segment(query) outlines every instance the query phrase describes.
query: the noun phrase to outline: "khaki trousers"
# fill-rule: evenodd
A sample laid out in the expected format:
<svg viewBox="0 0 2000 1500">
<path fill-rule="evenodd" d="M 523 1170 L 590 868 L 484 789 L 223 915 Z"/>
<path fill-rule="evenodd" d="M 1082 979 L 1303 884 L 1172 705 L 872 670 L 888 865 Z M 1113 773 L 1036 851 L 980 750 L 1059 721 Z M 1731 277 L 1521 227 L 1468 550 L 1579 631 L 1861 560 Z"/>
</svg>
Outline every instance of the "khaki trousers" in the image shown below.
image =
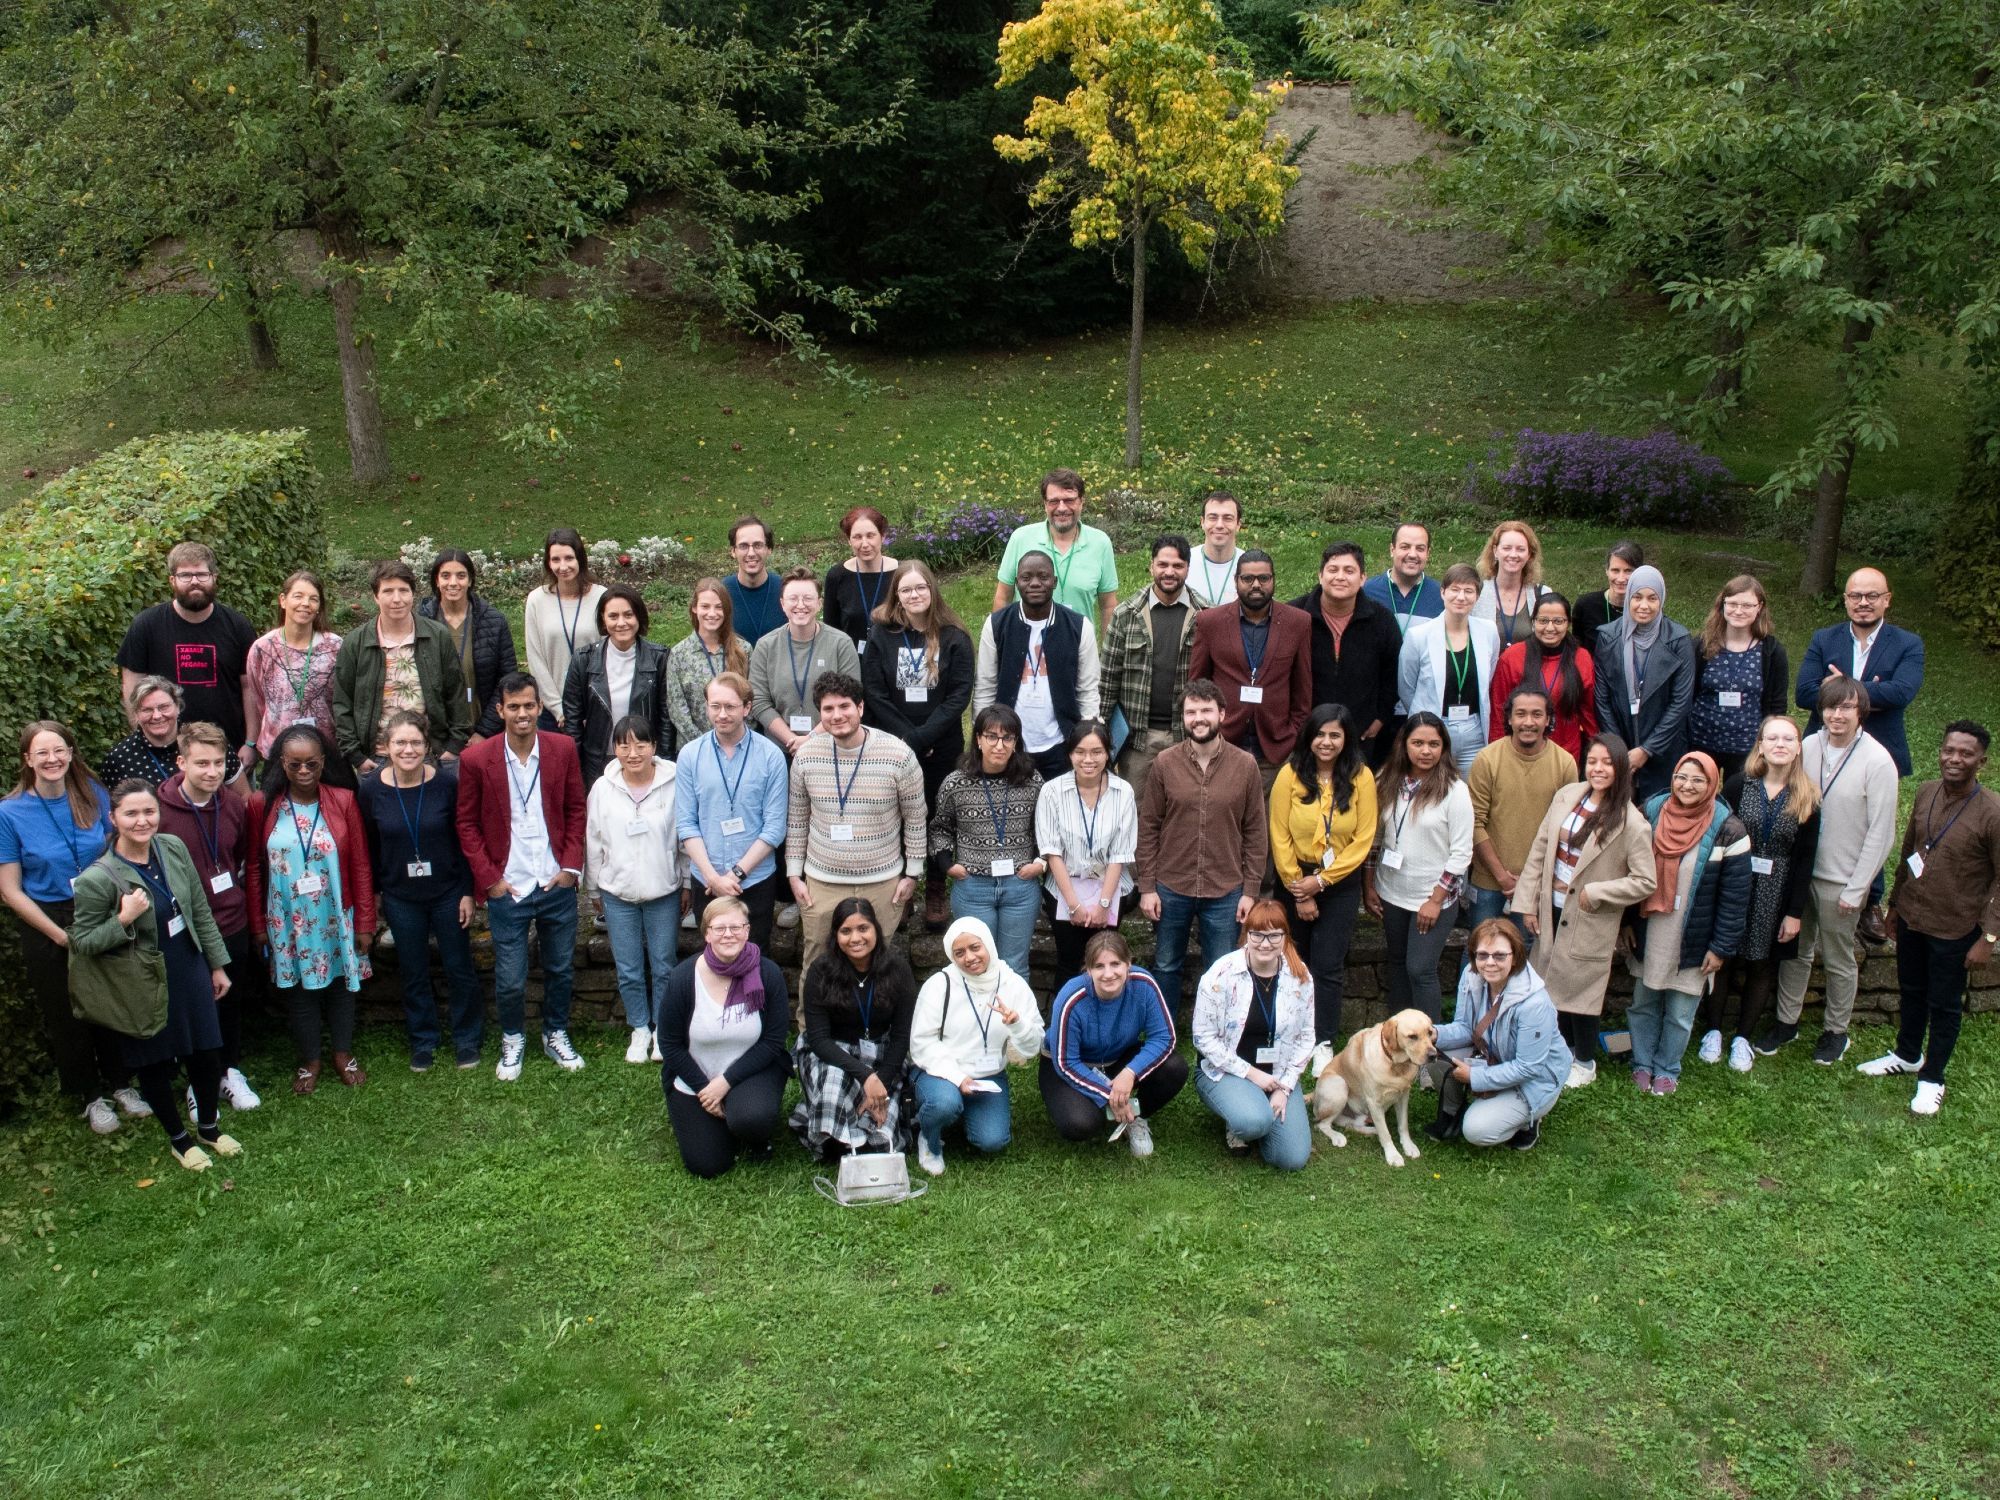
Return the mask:
<svg viewBox="0 0 2000 1500">
<path fill-rule="evenodd" d="M 801 937 L 802 943 L 801 978 L 830 939 L 833 907 L 848 897 L 860 897 L 870 902 L 881 925 L 885 944 L 897 931 L 907 907 L 893 903 L 893 892 L 903 876 L 895 875 L 880 881 L 867 883 L 827 883 L 808 875 L 805 878 L 812 905 L 801 907 Z"/>
<path fill-rule="evenodd" d="M 1172 731 L 1164 729 L 1141 728 L 1131 731 L 1117 765 L 1118 774 L 1131 785 L 1136 798 L 1142 793 L 1145 779 L 1154 760 L 1174 743 Z"/>
<path fill-rule="evenodd" d="M 1844 915 L 1838 907 L 1846 882 L 1814 879 L 1801 927 L 1796 958 L 1784 961 L 1779 967 L 1777 1013 L 1782 1024 L 1795 1025 L 1800 1018 L 1811 975 L 1815 947 L 1823 967 L 1825 979 L 1824 1030 L 1844 1034 L 1849 1027 L 1858 989 L 1857 926 L 1864 906 Z"/>
</svg>

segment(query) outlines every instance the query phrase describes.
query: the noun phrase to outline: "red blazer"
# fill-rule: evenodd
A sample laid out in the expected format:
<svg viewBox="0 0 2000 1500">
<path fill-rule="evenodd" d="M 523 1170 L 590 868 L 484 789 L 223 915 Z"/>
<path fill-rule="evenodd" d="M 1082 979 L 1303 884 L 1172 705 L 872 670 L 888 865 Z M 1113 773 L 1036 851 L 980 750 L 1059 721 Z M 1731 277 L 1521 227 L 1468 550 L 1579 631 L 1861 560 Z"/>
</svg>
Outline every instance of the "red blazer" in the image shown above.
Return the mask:
<svg viewBox="0 0 2000 1500">
<path fill-rule="evenodd" d="M 337 850 L 342 894 L 353 915 L 356 934 L 373 933 L 378 925 L 372 869 L 364 826 L 354 794 L 339 788 L 323 785 L 320 790 L 323 824 L 333 835 Z M 287 799 L 256 792 L 250 796 L 248 820 L 251 831 L 246 868 L 250 931 L 260 941 L 266 932 L 265 905 L 267 845 L 272 827 Z"/>
<path fill-rule="evenodd" d="M 1579 648 L 1575 661 L 1583 692 L 1576 716 L 1560 717 L 1553 708 L 1553 694 L 1560 679 L 1558 666 L 1546 656 L 1542 664 L 1542 683 L 1552 693 L 1549 739 L 1571 753 L 1581 769 L 1588 741 L 1600 732 L 1594 701 L 1595 665 L 1589 653 Z M 1490 676 L 1489 742 L 1507 737 L 1506 702 L 1521 682 L 1525 671 L 1525 642 L 1517 642 L 1503 650 Z"/>
<path fill-rule="evenodd" d="M 1224 701 L 1223 737 L 1234 745 L 1253 721 L 1266 765 L 1281 765 L 1290 754 L 1312 711 L 1311 618 L 1301 609 L 1273 601 L 1267 650 L 1259 671 L 1258 685 L 1264 689 L 1262 704 L 1243 704 L 1238 690 L 1249 683 L 1250 671 L 1241 640 L 1241 607 L 1238 603 L 1207 609 L 1197 614 L 1188 679 L 1210 678 L 1221 689 Z"/>
<path fill-rule="evenodd" d="M 506 740 L 504 732 L 467 749 L 461 757 L 456 817 L 460 842 L 471 868 L 475 900 L 484 905 L 490 888 L 502 881 L 510 852 L 513 790 L 505 760 Z M 586 801 L 578 752 L 567 734 L 538 730 L 541 773 L 539 784 L 543 812 L 555 856 L 561 868 L 582 871 L 585 859 Z"/>
</svg>

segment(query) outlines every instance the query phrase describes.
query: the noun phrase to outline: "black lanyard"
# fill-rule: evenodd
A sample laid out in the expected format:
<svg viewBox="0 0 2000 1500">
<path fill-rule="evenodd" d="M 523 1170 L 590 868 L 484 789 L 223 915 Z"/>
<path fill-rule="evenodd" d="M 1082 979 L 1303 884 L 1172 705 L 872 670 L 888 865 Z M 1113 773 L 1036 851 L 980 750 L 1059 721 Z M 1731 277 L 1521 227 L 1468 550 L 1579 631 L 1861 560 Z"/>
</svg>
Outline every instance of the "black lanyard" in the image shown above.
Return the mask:
<svg viewBox="0 0 2000 1500">
<path fill-rule="evenodd" d="M 286 803 L 294 833 L 298 836 L 304 865 L 301 872 L 310 867 L 317 835 L 322 823 L 323 804 L 315 801 L 313 819 L 309 829 L 302 829 L 295 803 L 287 796 Z"/>
<path fill-rule="evenodd" d="M 847 802 L 857 782 L 864 758 L 869 731 L 864 729 L 853 772 L 848 778 L 846 785 L 842 788 L 840 768 L 840 749 L 837 739 L 833 744 L 833 754 L 835 787 L 840 815 L 844 817 Z"/>
<path fill-rule="evenodd" d="M 419 840 L 419 829 L 421 824 L 424 800 L 427 783 L 423 779 L 419 781 L 416 814 L 413 820 L 405 803 L 402 786 L 391 779 L 391 789 L 395 794 L 402 817 L 411 840 L 413 861 L 422 862 Z"/>
<path fill-rule="evenodd" d="M 961 984 L 968 1006 L 980 1028 L 983 1047 L 990 1050 L 990 1029 L 992 1022 L 992 1012 L 990 1007 L 983 1009 L 973 997 L 968 981 L 961 974 Z"/>
<path fill-rule="evenodd" d="M 1947 835 L 1971 802 L 1977 798 L 1980 789 L 1976 783 L 1971 791 L 1964 797 L 1943 828 L 1931 835 L 1923 845 L 1921 852 L 1926 855 Z M 1941 782 L 1932 798 L 1929 812 L 1926 817 L 1926 827 L 1934 827 L 1937 804 L 1945 792 Z"/>
<path fill-rule="evenodd" d="M 1275 973 L 1267 979 L 1253 974 L 1251 976 L 1253 988 L 1253 997 L 1265 1019 L 1267 1030 L 1267 1044 L 1275 1048 L 1277 1037 L 1275 1005 L 1278 977 Z"/>
<path fill-rule="evenodd" d="M 208 853 L 211 866 L 217 869 L 222 869 L 220 837 L 220 812 L 216 800 L 222 794 L 219 789 L 211 797 L 207 807 L 213 827 L 204 824 L 202 816 L 203 808 L 191 803 L 189 805 L 204 845 Z"/>
<path fill-rule="evenodd" d="M 732 814 L 736 811 L 737 796 L 747 771 L 747 764 L 749 757 L 747 736 L 739 744 L 739 761 L 736 782 L 732 785 L 729 780 L 718 737 L 711 735 L 711 745 L 717 769 L 718 779 L 722 786 Z"/>
</svg>

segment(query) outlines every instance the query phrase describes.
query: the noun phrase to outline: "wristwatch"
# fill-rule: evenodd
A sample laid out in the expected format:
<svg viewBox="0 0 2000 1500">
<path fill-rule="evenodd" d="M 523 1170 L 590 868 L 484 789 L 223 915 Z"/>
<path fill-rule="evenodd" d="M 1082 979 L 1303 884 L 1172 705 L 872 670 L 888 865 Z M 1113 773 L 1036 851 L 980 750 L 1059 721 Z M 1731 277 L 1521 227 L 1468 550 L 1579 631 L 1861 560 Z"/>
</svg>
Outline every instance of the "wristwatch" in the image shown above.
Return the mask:
<svg viewBox="0 0 2000 1500">
<path fill-rule="evenodd" d="M 1108 910 L 1112 904 L 1112 898 L 1107 895 L 1100 895 L 1096 902 L 1097 906 L 1101 909 Z"/>
<path fill-rule="evenodd" d="M 746 873 L 739 864 L 732 864 L 727 873 L 737 880 L 741 881 L 746 878 Z"/>
</svg>

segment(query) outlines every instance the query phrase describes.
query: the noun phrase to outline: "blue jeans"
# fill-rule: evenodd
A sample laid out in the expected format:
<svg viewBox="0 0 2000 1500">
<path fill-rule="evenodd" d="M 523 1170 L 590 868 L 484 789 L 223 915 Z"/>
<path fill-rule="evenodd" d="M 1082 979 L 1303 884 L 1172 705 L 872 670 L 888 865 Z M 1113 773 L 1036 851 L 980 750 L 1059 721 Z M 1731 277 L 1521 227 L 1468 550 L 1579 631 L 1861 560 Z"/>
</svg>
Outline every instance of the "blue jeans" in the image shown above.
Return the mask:
<svg viewBox="0 0 2000 1500">
<path fill-rule="evenodd" d="M 1275 1119 L 1266 1093 L 1247 1079 L 1231 1075 L 1214 1080 L 1203 1066 L 1195 1071 L 1195 1087 L 1201 1100 L 1224 1121 L 1226 1129 L 1244 1141 L 1257 1142 L 1263 1161 L 1277 1169 L 1291 1172 L 1305 1168 L 1311 1156 L 1311 1141 L 1308 1108 L 1301 1088 L 1295 1084 L 1287 1097 L 1284 1120 Z"/>
<path fill-rule="evenodd" d="M 1011 1141 L 1010 1089 L 1007 1074 L 1003 1071 L 985 1080 L 998 1085 L 1000 1093 L 964 1095 L 955 1084 L 917 1069 L 913 1074 L 918 1106 L 918 1124 L 924 1144 L 941 1154 L 943 1129 L 961 1121 L 968 1144 L 983 1153 L 996 1153 L 1004 1149 Z"/>
<path fill-rule="evenodd" d="M 1156 927 L 1156 952 L 1150 971 L 1159 985 L 1167 1007 L 1178 1022 L 1182 1015 L 1180 1002 L 1190 931 L 1198 922 L 1204 964 L 1210 966 L 1235 948 L 1237 931 L 1236 911 L 1242 892 L 1241 886 L 1220 897 L 1201 899 L 1180 895 L 1159 881 L 1155 887 L 1162 911 Z"/>
<path fill-rule="evenodd" d="M 618 987 L 628 1026 L 649 1031 L 656 1029 L 668 976 L 678 962 L 679 905 L 678 892 L 641 903 L 628 902 L 603 891 L 604 920 L 616 971 Z M 650 989 L 647 983 L 647 967 L 650 960 L 652 975 Z"/>
<path fill-rule="evenodd" d="M 522 901 L 510 895 L 488 899 L 489 928 L 493 946 L 496 1007 L 504 1035 L 524 1032 L 528 931 L 531 923 L 537 930 L 544 983 L 541 1018 L 543 1034 L 567 1029 L 573 986 L 574 951 L 577 926 L 577 890 L 572 887 L 556 886 L 535 891 Z"/>
<path fill-rule="evenodd" d="M 1657 990 L 1636 979 L 1627 1014 L 1634 1070 L 1647 1070 L 1656 1077 L 1678 1078 L 1701 997 L 1673 990 Z"/>
<path fill-rule="evenodd" d="M 971 875 L 951 883 L 950 906 L 954 918 L 974 917 L 984 922 L 993 933 L 999 957 L 1023 979 L 1029 978 L 1029 952 L 1040 903 L 1040 883 L 1013 876 L 999 877 Z"/>
<path fill-rule="evenodd" d="M 484 1002 L 467 932 L 458 922 L 458 896 L 446 896 L 429 903 L 411 902 L 383 892 L 379 905 L 395 940 L 408 1036 L 413 1056 L 433 1054 L 439 1043 L 438 1015 L 429 962 L 429 942 L 434 936 L 451 991 L 450 1015 L 455 1051 L 461 1060 L 478 1055 L 483 1040 Z"/>
</svg>

